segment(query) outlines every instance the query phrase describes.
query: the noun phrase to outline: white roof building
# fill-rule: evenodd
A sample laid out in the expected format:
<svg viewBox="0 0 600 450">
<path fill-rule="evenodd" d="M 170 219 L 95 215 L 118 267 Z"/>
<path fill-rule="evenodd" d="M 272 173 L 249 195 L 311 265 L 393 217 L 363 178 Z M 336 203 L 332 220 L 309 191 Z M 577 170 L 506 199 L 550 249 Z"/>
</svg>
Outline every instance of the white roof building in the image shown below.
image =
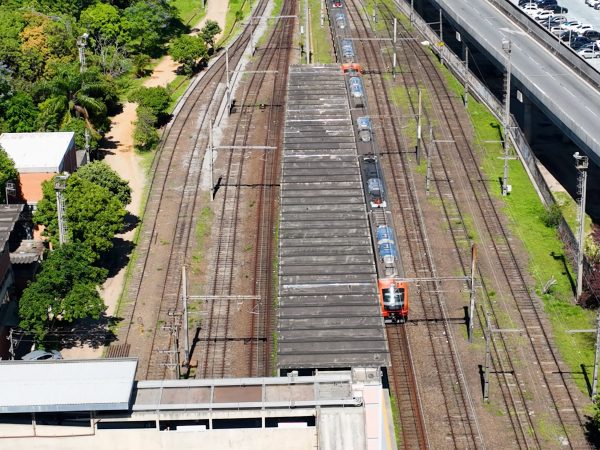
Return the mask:
<svg viewBox="0 0 600 450">
<path fill-rule="evenodd" d="M 21 173 L 58 173 L 64 171 L 65 157 L 68 152 L 74 145 L 74 132 L 37 132 L 33 133 L 3 133 L 0 137 L 0 145 L 8 154 L 15 163 L 16 169 Z"/>
</svg>

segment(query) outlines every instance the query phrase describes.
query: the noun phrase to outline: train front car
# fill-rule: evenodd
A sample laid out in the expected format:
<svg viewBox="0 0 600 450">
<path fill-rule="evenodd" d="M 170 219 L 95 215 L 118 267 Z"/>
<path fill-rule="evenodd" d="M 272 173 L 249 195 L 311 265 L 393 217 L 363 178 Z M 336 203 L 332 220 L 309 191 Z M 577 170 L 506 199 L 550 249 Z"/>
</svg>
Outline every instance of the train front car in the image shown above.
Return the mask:
<svg viewBox="0 0 600 450">
<path fill-rule="evenodd" d="M 408 319 L 408 295 L 406 283 L 392 278 L 378 279 L 378 288 L 383 317 L 386 323 L 405 323 Z"/>
</svg>

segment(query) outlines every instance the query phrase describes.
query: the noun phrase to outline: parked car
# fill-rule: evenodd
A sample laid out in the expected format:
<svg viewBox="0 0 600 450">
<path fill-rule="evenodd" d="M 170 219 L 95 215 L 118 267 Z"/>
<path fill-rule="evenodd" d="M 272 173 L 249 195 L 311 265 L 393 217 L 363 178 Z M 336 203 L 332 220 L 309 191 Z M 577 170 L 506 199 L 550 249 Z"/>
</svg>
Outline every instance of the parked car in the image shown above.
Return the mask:
<svg viewBox="0 0 600 450">
<path fill-rule="evenodd" d="M 49 359 L 56 360 L 62 360 L 63 358 L 60 352 L 53 350 L 49 351 L 41 350 L 35 350 L 27 354 L 22 357 L 22 360 L 26 361 L 30 361 L 51 360 Z"/>
<path fill-rule="evenodd" d="M 553 6 L 557 5 L 557 0 L 542 0 L 536 2 L 539 8 L 543 8 L 547 6 Z"/>
<path fill-rule="evenodd" d="M 574 40 L 577 36 L 578 38 L 578 33 L 570 30 L 566 30 L 568 31 L 562 31 L 562 32 L 559 37 L 560 37 L 560 40 L 564 42 L 568 42 Z"/>
<path fill-rule="evenodd" d="M 543 9 L 551 11 L 558 14 L 564 14 L 568 13 L 568 8 L 560 6 L 561 5 L 548 5 L 543 8 Z"/>
<path fill-rule="evenodd" d="M 576 52 L 579 56 L 585 59 L 591 59 L 600 57 L 600 53 L 593 50 L 594 49 L 588 48 L 583 48 Z"/>
<path fill-rule="evenodd" d="M 586 2 L 590 7 L 595 8 L 600 2 L 599 0 L 588 0 L 590 1 Z"/>
<path fill-rule="evenodd" d="M 540 10 L 539 9 L 536 4 L 529 3 L 529 4 L 524 5 L 522 8 L 524 12 L 530 15 L 532 14 L 530 13 L 536 13 Z"/>
<path fill-rule="evenodd" d="M 576 26 L 580 25 L 580 22 L 576 20 L 569 20 L 571 21 L 564 22 L 561 26 L 562 29 L 567 30 L 573 30 Z"/>
<path fill-rule="evenodd" d="M 589 30 L 593 30 L 593 26 L 589 24 L 581 24 L 575 27 L 574 26 L 574 31 L 579 32 L 577 33 L 581 34 L 585 31 Z"/>
<path fill-rule="evenodd" d="M 600 31 L 590 29 L 582 32 L 580 34 L 585 37 L 593 41 L 595 41 L 600 40 Z"/>
<path fill-rule="evenodd" d="M 544 21 L 547 22 L 551 20 L 554 14 L 552 12 L 545 10 L 538 10 L 536 14 L 533 16 L 536 21 L 540 21 L 540 22 Z"/>
<path fill-rule="evenodd" d="M 593 42 L 589 39 L 582 36 L 579 36 L 577 37 L 571 41 L 570 46 L 572 49 L 576 51 L 589 44 Z"/>
</svg>

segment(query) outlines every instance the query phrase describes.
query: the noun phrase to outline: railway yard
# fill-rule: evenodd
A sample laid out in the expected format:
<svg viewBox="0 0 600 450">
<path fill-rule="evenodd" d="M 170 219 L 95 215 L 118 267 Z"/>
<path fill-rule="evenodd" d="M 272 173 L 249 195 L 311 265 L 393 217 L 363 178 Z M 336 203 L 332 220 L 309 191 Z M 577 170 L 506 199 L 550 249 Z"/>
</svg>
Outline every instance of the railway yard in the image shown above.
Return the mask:
<svg viewBox="0 0 600 450">
<path fill-rule="evenodd" d="M 298 47 L 301 6 L 296 0 L 283 0 L 279 12 L 266 0 L 257 0 L 245 30 L 203 72 L 186 93 L 165 132 L 151 169 L 151 180 L 139 240 L 120 314 L 123 318 L 117 340 L 108 349 L 108 357 L 138 357 L 137 379 L 265 377 L 294 370 L 335 369 L 354 367 L 382 367 L 392 395 L 398 445 L 404 448 L 589 448 L 585 433 L 589 399 L 579 390 L 555 346 L 551 328 L 527 268 L 528 255 L 504 213 L 495 180 L 489 180 L 481 168 L 482 151 L 462 101 L 448 85 L 437 60 L 407 19 L 392 20 L 401 16 L 391 2 L 380 2 L 377 22 L 360 0 L 324 1 L 334 63 L 306 65 Z M 473 244 L 477 253 L 473 343 L 466 338 Z M 486 329 L 518 331 L 493 333 L 490 342 L 489 402 L 483 402 Z M 379 185 L 362 168 L 365 157 L 376 159 Z M 369 139 L 358 136 L 357 118 L 369 117 Z M 382 288 L 386 279 L 403 281 L 389 291 Z M 423 139 L 417 142 L 416 116 L 423 125 Z M 394 257 L 391 266 L 383 258 L 383 247 Z M 394 230 L 390 236 L 375 237 L 382 228 Z M 353 79 L 360 80 L 359 96 L 354 95 Z M 393 62 L 394 31 L 398 39 Z M 342 63 L 355 63 L 342 73 Z M 408 317 L 396 311 L 409 307 Z"/>
</svg>

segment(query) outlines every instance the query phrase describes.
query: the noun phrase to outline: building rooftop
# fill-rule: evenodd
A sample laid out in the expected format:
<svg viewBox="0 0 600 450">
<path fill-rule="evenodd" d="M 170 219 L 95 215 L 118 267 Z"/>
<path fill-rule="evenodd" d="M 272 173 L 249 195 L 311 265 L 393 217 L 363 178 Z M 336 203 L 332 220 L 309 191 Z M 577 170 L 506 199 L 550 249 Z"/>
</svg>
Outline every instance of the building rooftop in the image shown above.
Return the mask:
<svg viewBox="0 0 600 450">
<path fill-rule="evenodd" d="M 12 159 L 15 163 L 17 169 L 20 173 L 43 172 L 57 173 L 63 171 L 63 162 L 65 155 L 71 146 L 74 145 L 74 132 L 37 132 L 35 133 L 3 133 L 0 137 L 0 144 Z"/>
<path fill-rule="evenodd" d="M 2 391 L 0 398 L 0 413 L 59 412 L 73 411 L 128 410 L 129 406 L 138 359 L 125 359 L 20 361 L 0 361 L 0 384 Z"/>
<path fill-rule="evenodd" d="M 9 239 L 11 233 L 14 228 L 15 224 L 19 218 L 24 206 L 23 204 L 11 204 L 7 205 L 0 205 L 0 250 L 4 248 L 4 246 Z"/>
<path fill-rule="evenodd" d="M 10 253 L 10 259 L 12 264 L 30 264 L 34 262 L 42 260 L 45 249 L 44 242 L 37 240 L 23 240 L 18 248 L 14 252 Z"/>
</svg>

